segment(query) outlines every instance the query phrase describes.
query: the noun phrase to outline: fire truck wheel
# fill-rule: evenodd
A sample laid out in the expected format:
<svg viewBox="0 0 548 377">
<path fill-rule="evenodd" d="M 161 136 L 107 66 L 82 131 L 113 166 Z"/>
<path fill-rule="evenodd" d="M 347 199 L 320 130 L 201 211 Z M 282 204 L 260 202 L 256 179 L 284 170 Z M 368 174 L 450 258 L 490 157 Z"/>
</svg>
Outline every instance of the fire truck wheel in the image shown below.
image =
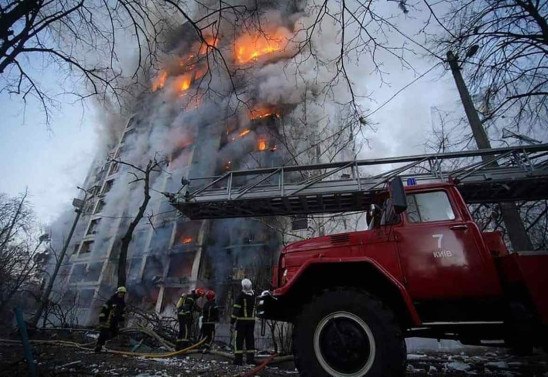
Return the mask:
<svg viewBox="0 0 548 377">
<path fill-rule="evenodd" d="M 296 320 L 293 335 L 293 351 L 296 365 L 301 376 L 314 377 L 374 377 L 381 376 L 386 377 L 401 376 L 405 373 L 406 347 L 402 332 L 392 312 L 379 300 L 361 290 L 341 287 L 324 291 L 315 297 L 304 308 Z"/>
</svg>

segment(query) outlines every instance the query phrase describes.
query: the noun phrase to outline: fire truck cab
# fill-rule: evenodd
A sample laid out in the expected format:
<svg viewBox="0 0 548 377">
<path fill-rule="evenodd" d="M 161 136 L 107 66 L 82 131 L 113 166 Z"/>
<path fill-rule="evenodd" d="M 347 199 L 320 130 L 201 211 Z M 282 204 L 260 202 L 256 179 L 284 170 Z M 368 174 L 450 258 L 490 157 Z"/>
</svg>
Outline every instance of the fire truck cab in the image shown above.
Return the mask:
<svg viewBox="0 0 548 377">
<path fill-rule="evenodd" d="M 548 332 L 548 274 L 548 253 L 543 251 L 508 252 L 500 232 L 482 232 L 473 219 L 457 187 L 451 183 L 434 183 L 404 186 L 398 178 L 393 180 L 388 189 L 379 193 L 368 215 L 368 230 L 324 236 L 293 243 L 283 249 L 273 275 L 273 291 L 264 291 L 259 300 L 259 314 L 262 318 L 286 321 L 294 324 L 293 340 L 295 363 L 302 376 L 395 376 L 404 374 L 406 355 L 405 338 L 414 336 L 456 339 L 466 344 L 480 344 L 484 341 L 501 340 L 521 354 L 530 351 L 533 346 L 547 346 Z"/>
</svg>

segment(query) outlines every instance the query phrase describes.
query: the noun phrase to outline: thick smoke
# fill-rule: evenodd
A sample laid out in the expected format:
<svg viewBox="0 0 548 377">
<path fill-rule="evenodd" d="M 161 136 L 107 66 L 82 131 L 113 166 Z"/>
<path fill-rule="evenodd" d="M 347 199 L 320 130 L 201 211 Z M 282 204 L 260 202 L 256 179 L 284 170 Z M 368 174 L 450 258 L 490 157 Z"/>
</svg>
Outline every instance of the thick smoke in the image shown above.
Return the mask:
<svg viewBox="0 0 548 377">
<path fill-rule="evenodd" d="M 135 231 L 128 257 L 130 290 L 145 295 L 148 288 L 139 285 L 156 284 L 167 269 L 173 251 L 186 246 L 180 242 L 186 231 L 191 246 L 201 241 L 211 267 L 210 282 L 221 292 L 235 276 L 234 266 L 244 272 L 272 264 L 272 257 L 283 241 L 277 232 L 270 230 L 257 220 L 229 220 L 214 222 L 197 227 L 180 219 L 161 193 L 178 191 L 181 177 L 191 178 L 217 176 L 230 169 L 246 169 L 263 166 L 304 164 L 352 159 L 356 153 L 355 142 L 356 112 L 352 109 L 347 83 L 336 75 L 331 65 L 321 63 L 337 56 L 340 46 L 336 26 L 326 21 L 321 24 L 322 33 L 312 37 L 305 50 L 299 50 L 306 36 L 304 32 L 315 20 L 306 16 L 303 5 L 280 5 L 266 1 L 260 3 L 265 12 L 237 27 L 238 20 L 229 16 L 214 35 L 204 32 L 202 41 L 188 23 L 160 37 L 172 46 L 165 54 L 160 69 L 151 74 L 150 87 L 139 94 L 124 99 L 125 108 L 118 111 L 112 106 L 106 106 L 103 126 L 105 155 L 142 168 L 152 159 L 169 161 L 161 172 L 154 173 L 151 178 L 151 200 L 147 209 L 147 218 L 143 219 Z M 143 183 L 134 181 L 138 172 L 126 165 L 121 165 L 111 184 L 102 184 L 104 206 L 94 237 L 91 260 L 105 260 L 102 275 L 115 274 L 113 257 L 119 247 L 119 239 L 143 202 Z M 114 165 L 98 159 L 96 171 L 103 169 L 102 179 L 107 182 Z M 113 289 L 113 277 L 102 282 L 102 289 Z M 173 224 L 176 220 L 182 236 L 174 235 Z M 180 278 L 191 286 L 195 283 L 187 276 Z M 258 278 L 263 288 L 268 288 L 265 277 Z M 257 257 L 258 250 L 269 257 L 264 260 Z M 196 9 L 196 17 L 201 16 L 201 9 Z M 92 173 L 87 183 L 95 181 Z M 128 92 L 136 92 L 133 85 Z"/>
</svg>

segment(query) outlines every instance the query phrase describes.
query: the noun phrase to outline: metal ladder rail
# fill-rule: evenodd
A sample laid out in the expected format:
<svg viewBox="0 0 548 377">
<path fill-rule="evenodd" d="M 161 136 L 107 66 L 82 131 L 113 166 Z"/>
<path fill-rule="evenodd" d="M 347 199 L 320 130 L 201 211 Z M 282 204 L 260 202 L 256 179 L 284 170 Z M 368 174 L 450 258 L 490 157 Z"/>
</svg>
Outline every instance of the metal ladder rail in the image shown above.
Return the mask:
<svg viewBox="0 0 548 377">
<path fill-rule="evenodd" d="M 438 171 L 431 172 L 434 176 L 443 177 L 444 173 L 441 169 L 441 161 L 466 157 L 475 157 L 485 155 L 493 156 L 489 161 L 496 161 L 509 156 L 512 153 L 525 153 L 529 162 L 531 159 L 529 154 L 540 153 L 541 156 L 548 154 L 548 144 L 530 147 L 502 148 L 476 151 L 454 152 L 442 154 L 411 156 L 370 160 L 359 160 L 347 162 L 311 165 L 283 167 L 229 172 L 219 177 L 213 177 L 212 182 L 186 195 L 187 200 L 203 195 L 207 196 L 207 191 L 212 189 L 217 193 L 218 189 L 213 189 L 214 185 L 226 179 L 228 183 L 224 189 L 229 197 L 234 193 L 236 199 L 240 199 L 247 193 L 255 189 L 260 189 L 262 183 L 271 177 L 280 174 L 279 187 L 282 196 L 295 195 L 309 187 L 331 177 L 336 173 L 346 168 L 351 168 L 359 173 L 359 166 L 384 165 L 382 164 L 409 162 L 406 166 L 398 168 L 379 174 L 377 178 L 393 176 L 395 172 L 398 174 L 427 161 L 433 166 L 437 167 Z M 311 171 L 321 169 L 334 169 L 319 175 L 305 180 L 300 188 L 295 189 L 288 194 L 284 175 L 289 172 L 296 171 Z M 479 163 L 448 173 L 456 176 L 460 171 L 465 175 L 460 178 L 465 177 L 480 169 L 483 164 Z M 234 177 L 250 177 L 251 182 L 247 185 L 240 187 L 234 187 L 233 181 Z M 355 179 L 355 183 L 361 184 L 361 179 Z M 265 174 L 263 178 L 253 182 L 257 178 Z M 190 181 L 196 181 L 202 178 L 197 178 Z M 530 169 L 535 167 L 529 163 Z"/>
</svg>

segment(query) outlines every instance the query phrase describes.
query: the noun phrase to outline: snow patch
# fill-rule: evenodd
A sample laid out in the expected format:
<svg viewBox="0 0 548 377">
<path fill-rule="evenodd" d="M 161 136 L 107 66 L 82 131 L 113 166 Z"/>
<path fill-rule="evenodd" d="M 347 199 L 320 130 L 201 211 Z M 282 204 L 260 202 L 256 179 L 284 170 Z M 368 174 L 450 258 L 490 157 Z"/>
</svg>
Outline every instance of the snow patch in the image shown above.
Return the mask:
<svg viewBox="0 0 548 377">
<path fill-rule="evenodd" d="M 489 362 L 485 363 L 485 366 L 497 369 L 508 369 L 508 365 L 506 362 L 500 361 L 498 362 Z"/>
<path fill-rule="evenodd" d="M 427 357 L 427 355 L 423 354 L 414 354 L 412 353 L 407 355 L 407 360 L 418 360 L 423 359 Z"/>
<path fill-rule="evenodd" d="M 459 361 L 453 361 L 444 365 L 449 369 L 455 370 L 458 371 L 468 371 L 472 368 L 469 364 Z"/>
</svg>

